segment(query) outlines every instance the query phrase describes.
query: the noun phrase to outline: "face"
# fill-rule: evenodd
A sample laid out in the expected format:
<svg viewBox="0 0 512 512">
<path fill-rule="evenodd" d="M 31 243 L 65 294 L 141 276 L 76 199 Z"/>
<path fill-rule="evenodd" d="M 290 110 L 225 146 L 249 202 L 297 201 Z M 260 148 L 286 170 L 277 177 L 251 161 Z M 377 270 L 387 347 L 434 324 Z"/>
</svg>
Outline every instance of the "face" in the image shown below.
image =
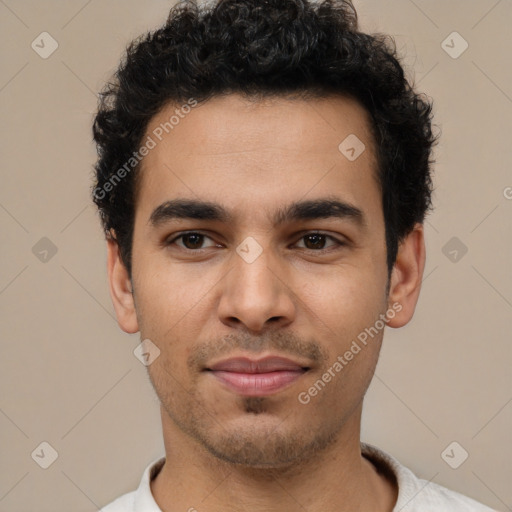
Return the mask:
<svg viewBox="0 0 512 512">
<path fill-rule="evenodd" d="M 296 464 L 336 442 L 344 429 L 357 427 L 354 419 L 375 369 L 383 333 L 383 320 L 406 323 L 412 312 L 416 289 L 401 286 L 407 273 L 394 274 L 390 295 L 386 295 L 387 278 L 385 232 L 380 191 L 375 174 L 375 150 L 365 110 L 353 100 L 336 96 L 317 100 L 271 99 L 252 103 L 235 94 L 196 105 L 166 132 L 160 127 L 175 113 L 176 105 L 163 109 L 151 122 L 146 133 L 156 144 L 143 159 L 136 205 L 131 283 L 112 243 L 109 248 L 109 274 L 120 326 L 127 332 L 141 331 L 141 340 L 150 339 L 161 353 L 148 367 L 149 377 L 160 400 L 167 429 L 183 433 L 220 459 L 253 467 L 275 467 Z M 348 146 L 338 146 L 350 135 Z"/>
</svg>

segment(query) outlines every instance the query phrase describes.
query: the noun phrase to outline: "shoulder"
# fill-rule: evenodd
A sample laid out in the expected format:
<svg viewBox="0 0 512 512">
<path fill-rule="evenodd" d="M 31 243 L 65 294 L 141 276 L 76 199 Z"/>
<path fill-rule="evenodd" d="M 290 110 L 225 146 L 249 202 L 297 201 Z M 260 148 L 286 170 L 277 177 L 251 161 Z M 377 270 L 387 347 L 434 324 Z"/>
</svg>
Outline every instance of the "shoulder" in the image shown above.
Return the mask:
<svg viewBox="0 0 512 512">
<path fill-rule="evenodd" d="M 135 491 L 128 493 L 123 495 L 119 497 L 99 510 L 99 512 L 130 512 L 134 510 Z"/>
<path fill-rule="evenodd" d="M 372 445 L 361 443 L 362 454 L 383 471 L 394 476 L 398 487 L 398 496 L 394 511 L 407 512 L 426 512 L 439 511 L 462 512 L 497 512 L 473 499 L 435 483 L 417 477 L 411 470 L 404 466 L 396 459 L 387 453 Z"/>
<path fill-rule="evenodd" d="M 416 479 L 421 488 L 416 495 L 409 497 L 410 501 L 404 507 L 398 509 L 404 512 L 430 512 L 433 510 L 448 510 L 452 512 L 497 512 L 481 503 L 471 498 L 437 484 L 421 479 Z"/>
<path fill-rule="evenodd" d="M 152 461 L 145 469 L 137 489 L 131 492 L 124 494 L 105 506 L 98 511 L 100 512 L 161 512 L 152 495 L 150 481 L 158 474 L 165 462 L 165 456 L 161 456 Z"/>
</svg>

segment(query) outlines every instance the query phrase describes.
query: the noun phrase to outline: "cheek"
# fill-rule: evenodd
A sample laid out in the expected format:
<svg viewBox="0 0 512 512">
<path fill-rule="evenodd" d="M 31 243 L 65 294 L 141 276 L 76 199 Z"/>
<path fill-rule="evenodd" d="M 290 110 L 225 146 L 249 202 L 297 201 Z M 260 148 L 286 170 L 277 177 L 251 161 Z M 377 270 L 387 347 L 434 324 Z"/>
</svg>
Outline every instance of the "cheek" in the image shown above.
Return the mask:
<svg viewBox="0 0 512 512">
<path fill-rule="evenodd" d="M 385 305 L 383 301 L 385 284 L 377 273 L 375 268 L 370 265 L 364 267 L 345 264 L 323 276 L 316 276 L 316 280 L 303 285 L 302 300 L 309 310 L 313 312 L 317 319 L 323 322 L 330 338 L 334 336 L 345 340 L 350 335 L 357 335 L 358 331 L 369 325 L 372 325 Z"/>
<path fill-rule="evenodd" d="M 143 271 L 138 273 L 134 286 L 136 293 L 136 307 L 141 339 L 149 339 L 159 347 L 161 356 L 148 368 L 157 381 L 172 384 L 174 376 L 183 382 L 189 369 L 183 363 L 191 354 L 195 340 L 202 338 L 202 329 L 206 321 L 209 306 L 208 298 L 217 280 L 207 278 L 203 269 L 202 275 L 195 275 L 176 266 L 172 268 L 168 265 L 160 265 L 155 261 L 145 263 L 140 259 L 139 266 Z"/>
<path fill-rule="evenodd" d="M 163 257 L 159 256 L 150 258 L 140 258 L 137 265 L 140 270 L 134 283 L 137 301 L 137 308 L 141 318 L 141 324 L 148 329 L 156 330 L 163 332 L 173 329 L 180 330 L 182 322 L 186 322 L 188 315 L 194 316 L 201 311 L 202 304 L 214 287 L 216 280 L 214 275 L 201 265 L 173 265 Z"/>
</svg>

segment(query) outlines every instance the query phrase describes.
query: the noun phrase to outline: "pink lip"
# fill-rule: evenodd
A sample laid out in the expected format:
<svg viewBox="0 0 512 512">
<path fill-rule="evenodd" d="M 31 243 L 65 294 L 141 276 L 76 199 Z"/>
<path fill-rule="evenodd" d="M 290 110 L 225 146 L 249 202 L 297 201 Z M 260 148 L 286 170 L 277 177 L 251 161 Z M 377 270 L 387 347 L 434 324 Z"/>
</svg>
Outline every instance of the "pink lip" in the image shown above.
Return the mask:
<svg viewBox="0 0 512 512">
<path fill-rule="evenodd" d="M 227 387 L 238 394 L 246 396 L 266 396 L 283 389 L 302 376 L 308 369 L 289 359 L 281 357 L 269 356 L 259 360 L 252 360 L 248 358 L 241 357 L 228 359 L 215 364 L 208 368 L 212 375 Z"/>
</svg>

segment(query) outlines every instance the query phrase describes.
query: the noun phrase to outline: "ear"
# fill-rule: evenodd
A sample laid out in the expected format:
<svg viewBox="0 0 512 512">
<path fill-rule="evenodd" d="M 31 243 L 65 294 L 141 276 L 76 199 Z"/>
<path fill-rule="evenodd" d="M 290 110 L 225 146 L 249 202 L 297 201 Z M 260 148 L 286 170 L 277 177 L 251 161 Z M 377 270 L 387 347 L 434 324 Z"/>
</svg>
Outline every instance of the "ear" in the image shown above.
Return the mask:
<svg viewBox="0 0 512 512">
<path fill-rule="evenodd" d="M 131 282 L 128 272 L 121 258 L 118 244 L 113 237 L 107 237 L 107 266 L 110 292 L 119 326 L 124 331 L 128 333 L 135 333 L 139 331 Z"/>
<path fill-rule="evenodd" d="M 392 271 L 388 301 L 388 307 L 392 307 L 393 304 L 397 303 L 401 305 L 401 309 L 395 308 L 396 315 L 388 320 L 387 325 L 391 327 L 398 328 L 407 324 L 412 319 L 419 296 L 424 270 L 426 255 L 423 224 L 417 223 L 414 228 L 399 246 L 396 261 Z"/>
</svg>

